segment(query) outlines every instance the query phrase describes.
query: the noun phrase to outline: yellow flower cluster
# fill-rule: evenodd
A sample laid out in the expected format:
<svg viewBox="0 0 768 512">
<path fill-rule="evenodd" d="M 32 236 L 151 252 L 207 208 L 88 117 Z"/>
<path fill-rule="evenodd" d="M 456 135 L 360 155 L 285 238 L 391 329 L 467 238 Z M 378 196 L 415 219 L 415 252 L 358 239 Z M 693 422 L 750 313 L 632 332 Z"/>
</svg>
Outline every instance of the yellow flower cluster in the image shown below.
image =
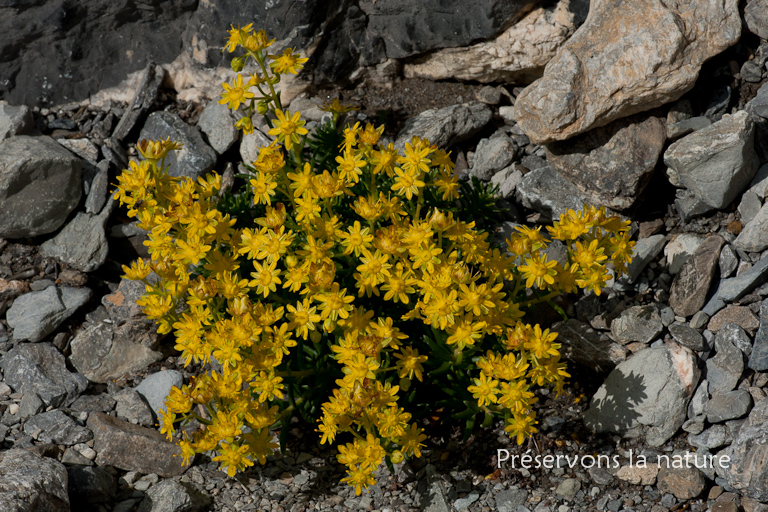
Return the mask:
<svg viewBox="0 0 768 512">
<path fill-rule="evenodd" d="M 278 95 L 248 96 L 239 79 L 225 86 L 224 102 L 237 109 L 238 102 L 259 101 L 275 106 L 270 132 L 275 142 L 261 150 L 248 179 L 254 221 L 247 225 L 216 208 L 221 179 L 214 173 L 196 182 L 167 176 L 163 158 L 176 145 L 168 140 L 141 144 L 142 162 L 132 163 L 120 178 L 116 196 L 150 233 L 147 244 L 152 258 L 124 267 L 127 278 L 145 280 L 147 294 L 139 301 L 148 317 L 157 321 L 159 333 L 175 332 L 176 347 L 187 364 L 216 361 L 219 365 L 171 392 L 163 418 L 163 432 L 173 439 L 178 421 L 196 419 L 204 426 L 191 435 L 181 431 L 179 440 L 185 459 L 212 450 L 230 476 L 273 453 L 272 428 L 301 400 L 288 394 L 287 382 L 313 372 L 313 368 L 295 371 L 289 362 L 327 343 L 341 371 L 320 412 L 318 428 L 322 444 L 346 435 L 352 441 L 339 445 L 338 461 L 347 466 L 346 482 L 359 493 L 374 482 L 373 472 L 386 459 L 396 463 L 409 456 L 419 457 L 426 435 L 404 406 L 401 394 L 455 365 L 474 364 L 478 377 L 464 384 L 476 410 L 504 419 L 507 431 L 520 442 L 536 431 L 532 386 L 549 385 L 560 391 L 567 376 L 553 332 L 521 322 L 525 306 L 585 287 L 599 294 L 609 274 L 606 265 L 611 261 L 618 273 L 631 259 L 627 224 L 593 207 L 563 215 L 546 236 L 538 230 L 522 227 L 508 241 L 509 253 L 492 247 L 485 232 L 446 209 L 425 206 L 427 194 L 448 204 L 459 197 L 460 188 L 449 154 L 416 136 L 401 150 L 378 144 L 384 127 L 353 125 L 340 132 L 342 142 L 329 168 L 319 168 L 305 150 L 307 132 L 299 113 L 281 109 Z M 229 52 L 241 46 L 262 65 L 263 76 L 249 82 L 273 84 L 281 72 L 292 72 L 305 59 L 286 51 L 267 68 L 261 51 L 273 42 L 249 27 L 230 31 Z M 567 247 L 567 264 L 547 260 L 546 250 L 550 239 L 563 240 Z M 348 109 L 331 103 L 333 117 Z M 433 347 L 448 354 L 438 361 Z"/>
</svg>

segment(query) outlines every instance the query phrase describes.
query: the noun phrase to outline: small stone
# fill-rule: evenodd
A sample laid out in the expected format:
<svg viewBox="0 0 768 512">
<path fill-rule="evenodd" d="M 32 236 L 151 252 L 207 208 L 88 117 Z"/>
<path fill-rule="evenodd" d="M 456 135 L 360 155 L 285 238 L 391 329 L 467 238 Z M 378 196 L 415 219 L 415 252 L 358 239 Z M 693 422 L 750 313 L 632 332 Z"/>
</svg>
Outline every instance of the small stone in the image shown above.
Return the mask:
<svg viewBox="0 0 768 512">
<path fill-rule="evenodd" d="M 105 228 L 109 211 L 105 211 L 104 215 L 97 215 L 81 212 L 58 233 L 56 237 L 45 242 L 40 246 L 40 251 L 43 256 L 57 259 L 82 272 L 91 272 L 99 268 L 106 260 L 109 249 Z"/>
<path fill-rule="evenodd" d="M 713 426 L 702 432 L 696 435 L 688 436 L 688 443 L 695 447 L 704 450 L 713 450 L 726 444 L 727 434 L 727 428 L 723 425 L 713 425 Z"/>
<path fill-rule="evenodd" d="M 175 370 L 166 370 L 150 375 L 139 384 L 134 390 L 145 399 L 149 405 L 152 412 L 156 417 L 159 410 L 166 411 L 165 400 L 173 387 L 181 388 L 183 384 L 183 377 L 181 373 Z"/>
<path fill-rule="evenodd" d="M 511 488 L 511 489 L 499 491 L 495 497 L 496 508 L 498 512 L 517 512 L 519 507 L 523 506 L 527 501 L 528 497 L 528 493 L 526 490 L 517 488 Z"/>
<path fill-rule="evenodd" d="M 146 493 L 146 496 L 139 506 L 136 512 L 202 512 L 212 506 L 212 500 L 210 496 L 193 484 L 186 482 L 179 482 L 175 480 L 164 480 L 151 487 Z"/>
<path fill-rule="evenodd" d="M 556 489 L 555 494 L 562 497 L 567 500 L 573 500 L 576 494 L 581 488 L 581 483 L 579 479 L 573 478 L 569 478 L 564 480 L 558 485 Z"/>
<path fill-rule="evenodd" d="M 747 414 L 751 407 L 752 403 L 750 392 L 740 389 L 720 394 L 713 394 L 712 398 L 708 401 L 705 407 L 705 412 L 710 423 L 718 423 L 733 419 L 739 418 Z"/>
<path fill-rule="evenodd" d="M 403 149 L 406 142 L 410 142 L 412 136 L 417 135 L 428 140 L 439 147 L 449 147 L 476 134 L 492 120 L 492 112 L 489 106 L 478 102 L 454 105 L 440 109 L 429 109 L 408 120 L 398 135 L 395 145 L 396 149 Z"/>
<path fill-rule="evenodd" d="M 706 349 L 706 344 L 703 336 L 696 330 L 682 323 L 672 323 L 668 328 L 670 333 L 677 343 L 692 350 L 701 351 Z"/>
<path fill-rule="evenodd" d="M 226 152 L 237 140 L 239 136 L 239 132 L 235 127 L 235 118 L 232 114 L 232 112 L 225 104 L 221 104 L 215 100 L 211 100 L 203 110 L 197 124 L 198 128 L 206 135 L 208 142 L 213 149 L 219 154 Z"/>
<path fill-rule="evenodd" d="M 37 429 L 41 431 L 37 438 L 38 442 L 55 444 L 68 446 L 89 441 L 92 437 L 91 431 L 85 428 L 80 426 L 68 416 L 59 410 L 54 410 L 33 416 L 24 424 L 24 432 L 29 434 Z"/>
<path fill-rule="evenodd" d="M 590 368 L 597 372 L 608 372 L 617 364 L 627 359 L 628 353 L 627 349 L 616 343 L 603 333 L 595 330 L 587 324 L 575 319 L 570 319 L 566 322 L 557 322 L 551 326 L 552 332 L 557 332 L 562 344 L 561 353 L 564 359 L 577 365 Z"/>
<path fill-rule="evenodd" d="M 657 479 L 657 486 L 660 492 L 673 494 L 677 499 L 684 500 L 689 500 L 699 496 L 704 489 L 706 482 L 701 472 L 694 467 L 684 468 L 670 468 L 664 467 L 659 472 Z"/>
<path fill-rule="evenodd" d="M 165 159 L 165 163 L 168 167 L 168 173 L 172 176 L 186 176 L 195 180 L 212 169 L 216 162 L 216 152 L 204 142 L 200 133 L 196 128 L 187 124 L 178 115 L 160 110 L 149 115 L 139 135 L 139 140 L 145 139 L 150 140 L 169 139 L 184 144 L 180 150 L 170 151 Z"/>
<path fill-rule="evenodd" d="M 724 309 L 715 314 L 710 320 L 707 327 L 709 330 L 716 333 L 726 324 L 731 323 L 738 325 L 748 332 L 755 332 L 759 326 L 759 320 L 755 314 L 746 306 L 741 306 L 729 305 Z"/>
<path fill-rule="evenodd" d="M 657 476 L 659 472 L 659 467 L 655 464 L 649 464 L 644 467 L 639 465 L 625 466 L 621 467 L 616 473 L 616 478 L 626 481 L 634 485 L 653 485 L 656 481 Z"/>
<path fill-rule="evenodd" d="M 525 207 L 535 210 L 550 219 L 557 219 L 569 209 L 579 212 L 588 201 L 586 196 L 577 189 L 551 166 L 546 165 L 526 173 L 517 185 L 515 191 L 515 196 L 518 202 Z M 638 252 L 637 245 L 635 249 L 636 256 Z"/>
<path fill-rule="evenodd" d="M 717 334 L 715 338 L 715 345 L 716 355 L 706 361 L 707 373 L 707 379 L 709 383 L 709 393 L 714 394 L 723 394 L 734 389 L 744 369 L 743 353 L 739 350 L 733 340 L 738 337 L 749 339 L 742 328 L 734 324 L 726 324 Z"/>
<path fill-rule="evenodd" d="M 667 137 L 672 140 L 682 137 L 692 132 L 700 130 L 709 126 L 713 123 L 711 120 L 704 116 L 698 116 L 683 120 L 682 120 L 667 126 Z"/>
<path fill-rule="evenodd" d="M 26 105 L 14 106 L 6 104 L 0 104 L 0 142 L 7 138 L 13 137 L 17 135 L 27 135 L 32 131 L 34 123 L 31 110 Z"/>
<path fill-rule="evenodd" d="M 83 376 L 68 372 L 64 358 L 59 351 L 48 342 L 38 344 L 21 344 L 7 352 L 0 362 L 4 376 L 4 381 L 15 390 L 36 393 L 46 405 L 56 407 L 70 404 L 86 389 L 88 382 Z"/>
<path fill-rule="evenodd" d="M 664 247 L 665 241 L 665 236 L 661 234 L 657 234 L 649 237 L 638 240 L 634 249 L 633 260 L 629 265 L 628 274 L 620 278 L 618 282 L 634 283 L 640 276 L 647 265 L 657 257 Z"/>
<path fill-rule="evenodd" d="M 702 416 L 705 410 L 705 406 L 709 399 L 708 381 L 705 379 L 701 381 L 688 406 L 688 417 L 691 418 Z"/>
<path fill-rule="evenodd" d="M 654 340 L 663 330 L 663 325 L 658 310 L 658 306 L 654 304 L 643 306 L 633 306 L 623 311 L 618 318 L 614 319 L 611 325 L 611 333 L 614 340 L 624 345 L 634 341 L 648 343 Z"/>
<path fill-rule="evenodd" d="M 106 415 L 102 413 L 94 413 L 89 415 L 87 425 L 94 435 L 94 448 L 97 453 L 96 463 L 100 465 L 108 464 L 126 470 L 134 470 L 145 474 L 154 473 L 164 477 L 179 476 L 189 467 L 184 465 L 179 447 L 167 441 L 164 435 L 156 430 L 135 425 Z"/>
<path fill-rule="evenodd" d="M 758 371 L 763 371 L 768 370 L 768 298 L 761 303 L 760 310 L 759 327 L 755 336 L 754 343 L 748 364 L 749 368 Z"/>
<path fill-rule="evenodd" d="M 465 510 L 479 499 L 480 495 L 477 491 L 471 491 L 466 497 L 455 500 L 454 504 L 454 508 L 458 511 Z"/>
<path fill-rule="evenodd" d="M 69 139 L 61 138 L 56 141 L 68 150 L 89 163 L 95 166 L 98 162 L 99 154 L 99 148 L 88 139 L 85 138 L 81 139 Z"/>
<path fill-rule="evenodd" d="M 719 260 L 719 252 L 725 240 L 716 235 L 708 238 L 698 247 L 694 254 L 684 265 L 673 281 L 670 291 L 669 304 L 677 315 L 687 317 L 693 315 L 703 307 L 706 301 L 706 295 L 713 279 L 715 270 Z"/>
<path fill-rule="evenodd" d="M 520 164 L 514 163 L 513 164 L 495 173 L 491 179 L 491 183 L 499 188 L 499 193 L 502 198 L 508 199 L 514 196 L 515 190 L 517 186 L 523 177 L 523 173 L 520 168 Z"/>
<path fill-rule="evenodd" d="M 53 331 L 91 298 L 92 294 L 91 290 L 87 288 L 78 288 L 66 287 L 50 287 L 38 292 L 31 292 L 17 298 L 6 314 L 7 322 L 14 330 L 14 339 L 36 342 L 41 340 Z"/>
<path fill-rule="evenodd" d="M 487 181 L 499 171 L 508 166 L 517 155 L 518 148 L 510 138 L 502 133 L 501 135 L 495 135 L 488 139 L 483 139 L 478 143 L 472 168 L 470 172 L 472 176 L 474 176 L 483 181 Z"/>
<path fill-rule="evenodd" d="M 115 394 L 114 398 L 116 402 L 115 410 L 118 418 L 129 422 L 147 427 L 154 427 L 154 416 L 150 407 L 134 389 L 126 388 Z"/>
<path fill-rule="evenodd" d="M 703 236 L 689 233 L 683 233 L 672 239 L 664 248 L 664 254 L 667 260 L 669 267 L 669 272 L 674 275 L 677 274 L 685 262 L 690 258 L 705 239 Z"/>
<path fill-rule="evenodd" d="M 740 260 L 730 244 L 725 244 L 720 253 L 719 262 L 720 278 L 723 279 L 730 277 L 736 269 Z"/>
</svg>

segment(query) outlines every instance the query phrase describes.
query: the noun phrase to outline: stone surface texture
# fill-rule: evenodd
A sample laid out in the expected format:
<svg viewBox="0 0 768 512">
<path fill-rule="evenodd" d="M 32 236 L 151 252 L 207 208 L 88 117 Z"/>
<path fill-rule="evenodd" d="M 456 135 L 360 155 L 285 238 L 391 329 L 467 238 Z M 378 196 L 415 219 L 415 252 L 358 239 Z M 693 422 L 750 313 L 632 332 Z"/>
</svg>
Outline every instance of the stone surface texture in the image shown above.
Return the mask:
<svg viewBox="0 0 768 512">
<path fill-rule="evenodd" d="M 676 100 L 694 86 L 703 62 L 718 54 L 735 43 L 741 34 L 741 21 L 736 0 L 718 1 L 686 1 L 670 4 L 656 0 L 645 0 L 629 3 L 616 0 L 604 0 L 591 4 L 587 20 L 563 46 L 545 68 L 543 77 L 524 90 L 515 103 L 515 117 L 531 140 L 540 144 L 566 139 L 617 119 Z"/>
</svg>

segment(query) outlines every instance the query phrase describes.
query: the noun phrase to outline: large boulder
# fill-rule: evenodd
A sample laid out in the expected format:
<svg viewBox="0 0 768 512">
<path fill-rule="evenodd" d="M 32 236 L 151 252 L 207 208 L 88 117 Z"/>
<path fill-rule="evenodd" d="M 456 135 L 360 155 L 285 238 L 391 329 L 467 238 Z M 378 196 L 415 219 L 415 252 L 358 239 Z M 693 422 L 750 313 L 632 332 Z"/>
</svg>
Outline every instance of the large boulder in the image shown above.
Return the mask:
<svg viewBox="0 0 768 512">
<path fill-rule="evenodd" d="M 63 224 L 69 214 L 79 203 L 82 192 L 80 159 L 65 149 L 49 137 L 18 136 L 7 139 L 0 144 L 0 238 L 20 238 L 36 236 L 53 232 Z"/>
<path fill-rule="evenodd" d="M 703 62 L 721 52 L 738 41 L 742 29 L 737 0 L 685 0 L 671 4 L 657 0 L 603 0 L 592 2 L 588 18 L 546 66 L 543 77 L 524 90 L 515 103 L 515 118 L 532 141 L 540 144 L 566 139 L 626 116 L 656 107 L 677 99 L 694 86 Z"/>
<path fill-rule="evenodd" d="M 644 436 L 649 446 L 659 446 L 672 437 L 686 420 L 688 403 L 696 388 L 700 375 L 695 356 L 689 349 L 674 344 L 641 350 L 615 368 L 593 397 L 589 409 L 584 416 L 584 423 L 592 430 L 598 432 L 611 432 L 630 437 Z"/>
</svg>

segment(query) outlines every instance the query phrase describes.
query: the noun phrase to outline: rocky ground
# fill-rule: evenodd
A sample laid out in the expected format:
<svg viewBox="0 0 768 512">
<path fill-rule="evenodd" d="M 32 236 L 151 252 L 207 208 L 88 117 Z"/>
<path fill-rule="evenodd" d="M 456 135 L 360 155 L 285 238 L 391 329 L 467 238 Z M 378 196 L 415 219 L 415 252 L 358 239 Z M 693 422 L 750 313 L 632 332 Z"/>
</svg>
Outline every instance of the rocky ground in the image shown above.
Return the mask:
<svg viewBox="0 0 768 512">
<path fill-rule="evenodd" d="M 163 69 L 149 65 L 131 103 L 75 103 L 53 108 L 0 104 L 0 503 L 10 510 L 175 511 L 394 510 L 543 512 L 548 511 L 768 511 L 768 207 L 768 21 L 752 0 L 741 13 L 733 6 L 720 13 L 696 11 L 709 25 L 679 13 L 689 31 L 678 52 L 656 52 L 652 63 L 635 54 L 634 67 L 610 57 L 617 44 L 600 36 L 609 28 L 605 13 L 596 12 L 581 30 L 604 45 L 586 47 L 580 31 L 567 40 L 540 80 L 527 88 L 420 79 L 442 54 L 404 71 L 413 77 L 357 88 L 312 88 L 290 104 L 313 124 L 323 119 L 317 104 L 335 98 L 362 105 L 349 119 L 386 124 L 386 137 L 400 146 L 415 133 L 453 151 L 459 173 L 496 183 L 508 217 L 498 230 L 501 237 L 518 223 L 541 224 L 587 202 L 602 204 L 632 220 L 637 252 L 628 276 L 619 278 L 601 295 L 572 296 L 562 303 L 571 320 L 555 322 L 572 377 L 561 397 L 539 390 L 539 433 L 519 448 L 496 426 L 462 441 L 458 426 L 436 417 L 428 420 L 429 443 L 421 459 L 380 471 L 378 483 L 360 497 L 338 480 L 344 475 L 332 449 L 320 446 L 312 426 L 295 423 L 286 452 L 231 479 L 204 455 L 187 469 L 157 429 L 154 413 L 169 390 L 200 369 L 181 365 L 170 339 L 160 339 L 135 304 L 142 287 L 120 278 L 121 265 L 144 253 L 143 234 L 108 196 L 117 175 L 136 155 L 133 144 L 143 138 L 173 138 L 185 146 L 171 162 L 172 173 L 195 177 L 213 168 L 230 177 L 240 161 L 252 161 L 269 137 L 259 132 L 240 138 L 228 111 L 216 102 L 184 102 L 163 85 Z M 644 12 L 653 23 L 656 45 L 676 40 L 661 12 Z M 555 457 L 548 467 L 523 467 L 522 455 Z M 671 462 L 693 453 L 708 461 L 697 468 Z M 626 32 L 625 52 L 649 35 Z M 611 467 L 589 467 L 589 459 L 608 455 Z M 646 76 L 636 70 L 648 63 Z"/>
</svg>

